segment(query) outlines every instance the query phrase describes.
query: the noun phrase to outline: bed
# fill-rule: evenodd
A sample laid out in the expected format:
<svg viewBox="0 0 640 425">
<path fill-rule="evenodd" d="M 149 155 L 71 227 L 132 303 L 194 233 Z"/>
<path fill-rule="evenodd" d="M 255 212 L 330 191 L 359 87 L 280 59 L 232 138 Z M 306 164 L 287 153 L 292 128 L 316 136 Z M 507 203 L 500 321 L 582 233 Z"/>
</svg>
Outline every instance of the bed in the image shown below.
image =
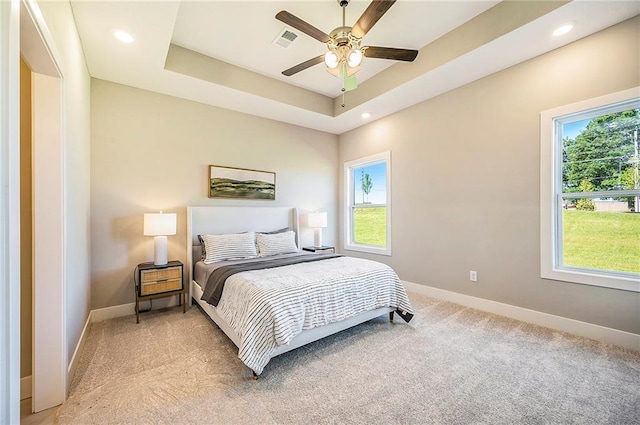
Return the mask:
<svg viewBox="0 0 640 425">
<path fill-rule="evenodd" d="M 238 357 L 253 371 L 254 378 L 260 375 L 271 358 L 377 317 L 388 314 L 392 322 L 395 312 L 406 321 L 411 320 L 413 313 L 406 293 L 394 271 L 384 264 L 340 255 L 304 253 L 299 250 L 300 242 L 298 212 L 296 208 L 265 207 L 187 207 L 187 270 L 190 294 L 189 303 L 196 302 L 239 349 Z M 270 254 L 271 247 L 276 247 L 277 254 L 246 259 L 227 259 L 224 254 L 215 258 L 216 248 L 240 245 L 251 238 L 258 247 L 255 252 Z M 208 251 L 205 255 L 208 265 L 203 261 L 202 250 Z M 284 245 L 289 251 L 280 252 Z M 199 235 L 207 235 L 204 241 Z"/>
</svg>

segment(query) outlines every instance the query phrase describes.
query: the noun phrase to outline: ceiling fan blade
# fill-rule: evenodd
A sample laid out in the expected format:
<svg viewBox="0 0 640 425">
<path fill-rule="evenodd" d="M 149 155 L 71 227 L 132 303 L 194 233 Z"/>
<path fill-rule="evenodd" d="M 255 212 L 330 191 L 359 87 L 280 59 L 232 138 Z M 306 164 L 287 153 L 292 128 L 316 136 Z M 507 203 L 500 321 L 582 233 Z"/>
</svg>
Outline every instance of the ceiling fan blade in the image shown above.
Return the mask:
<svg viewBox="0 0 640 425">
<path fill-rule="evenodd" d="M 320 56 L 310 59 L 286 70 L 281 73 L 286 76 L 290 76 L 322 62 L 324 61 L 324 55 L 320 55 Z"/>
<path fill-rule="evenodd" d="M 372 46 L 368 46 L 364 51 L 364 56 L 367 57 L 383 59 L 388 59 L 401 61 L 412 62 L 416 58 L 418 54 L 418 50 L 403 49 L 384 47 Z"/>
<path fill-rule="evenodd" d="M 351 31 L 352 35 L 358 38 L 362 38 L 388 10 L 395 2 L 397 0 L 373 0 L 354 25 Z"/>
<path fill-rule="evenodd" d="M 281 11 L 276 14 L 275 18 L 294 28 L 295 28 L 317 40 L 321 42 L 326 43 L 330 39 L 329 35 L 315 27 L 297 17 L 286 11 Z"/>
</svg>

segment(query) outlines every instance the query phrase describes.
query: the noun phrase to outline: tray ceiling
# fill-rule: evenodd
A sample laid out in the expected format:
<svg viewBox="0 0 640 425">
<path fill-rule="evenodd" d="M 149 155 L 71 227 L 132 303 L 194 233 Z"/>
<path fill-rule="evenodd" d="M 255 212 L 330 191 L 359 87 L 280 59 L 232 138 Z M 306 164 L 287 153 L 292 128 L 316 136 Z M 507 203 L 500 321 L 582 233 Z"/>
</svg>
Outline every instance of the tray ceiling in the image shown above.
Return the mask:
<svg viewBox="0 0 640 425">
<path fill-rule="evenodd" d="M 610 1 L 534 2 L 460 1 L 397 1 L 364 38 L 364 45 L 389 46 L 421 50 L 415 62 L 407 63 L 365 58 L 357 75 L 359 87 L 342 98 L 340 80 L 326 72 L 322 63 L 290 77 L 280 74 L 283 70 L 327 51 L 323 44 L 275 19 L 275 14 L 284 9 L 327 33 L 341 25 L 341 9 L 335 0 L 311 1 L 263 1 L 71 1 L 73 11 L 91 76 L 97 78 L 332 133 L 339 134 L 556 48 L 640 14 L 640 2 Z M 346 24 L 352 25 L 368 5 L 368 1 L 352 0 L 346 10 Z M 284 28 L 299 35 L 288 48 L 273 43 Z M 557 26 L 570 21 L 575 24 L 574 30 L 560 38 L 550 35 Z M 127 31 L 135 39 L 125 45 L 113 36 L 115 30 Z M 372 114 L 368 121 L 361 118 L 363 112 Z"/>
</svg>

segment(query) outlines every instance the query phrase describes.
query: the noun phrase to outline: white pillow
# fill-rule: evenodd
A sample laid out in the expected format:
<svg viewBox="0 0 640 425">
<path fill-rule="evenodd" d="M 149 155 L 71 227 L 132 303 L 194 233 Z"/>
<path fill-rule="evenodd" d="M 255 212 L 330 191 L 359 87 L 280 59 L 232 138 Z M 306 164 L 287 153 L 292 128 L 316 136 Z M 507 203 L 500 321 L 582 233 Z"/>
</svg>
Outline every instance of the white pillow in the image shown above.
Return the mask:
<svg viewBox="0 0 640 425">
<path fill-rule="evenodd" d="M 256 241 L 258 248 L 259 256 L 267 256 L 299 252 L 295 241 L 295 233 L 292 230 L 273 234 L 258 233 L 256 236 Z"/>
<path fill-rule="evenodd" d="M 257 256 L 255 241 L 255 236 L 254 232 L 248 232 L 237 234 L 227 234 L 213 235 L 207 234 L 201 235 L 204 242 L 206 255 L 204 261 L 205 264 L 210 264 L 217 261 L 236 259 L 252 258 Z"/>
</svg>

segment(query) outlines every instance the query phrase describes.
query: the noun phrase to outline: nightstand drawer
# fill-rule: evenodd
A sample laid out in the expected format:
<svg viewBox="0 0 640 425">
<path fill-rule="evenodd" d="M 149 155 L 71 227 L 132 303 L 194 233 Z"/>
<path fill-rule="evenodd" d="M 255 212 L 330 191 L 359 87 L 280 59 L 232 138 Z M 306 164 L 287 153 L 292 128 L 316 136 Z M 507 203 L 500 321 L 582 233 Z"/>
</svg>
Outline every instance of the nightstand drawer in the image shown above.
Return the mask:
<svg viewBox="0 0 640 425">
<path fill-rule="evenodd" d="M 181 280 L 182 274 L 182 266 L 176 267 L 169 267 L 164 269 L 160 269 L 140 270 L 140 280 L 142 284 L 168 280 L 175 279 Z"/>
<path fill-rule="evenodd" d="M 182 278 L 177 279 L 165 280 L 154 281 L 145 283 L 144 281 L 141 285 L 140 291 L 140 295 L 143 296 L 159 293 L 178 290 L 182 290 Z"/>
<path fill-rule="evenodd" d="M 138 266 L 139 270 L 139 283 L 137 287 L 139 297 L 142 297 L 174 291 L 179 291 L 183 289 L 183 268 L 180 262 L 170 262 L 168 266 L 156 266 L 152 264 L 143 264 Z"/>
<path fill-rule="evenodd" d="M 183 307 L 183 314 L 186 310 L 186 290 L 183 277 L 183 264 L 179 261 L 175 260 L 163 265 L 157 265 L 151 262 L 138 264 L 134 278 L 136 302 L 135 301 L 136 323 L 139 323 L 140 301 L 149 301 L 149 311 L 152 307 L 152 300 L 158 298 L 177 296 Z"/>
</svg>

